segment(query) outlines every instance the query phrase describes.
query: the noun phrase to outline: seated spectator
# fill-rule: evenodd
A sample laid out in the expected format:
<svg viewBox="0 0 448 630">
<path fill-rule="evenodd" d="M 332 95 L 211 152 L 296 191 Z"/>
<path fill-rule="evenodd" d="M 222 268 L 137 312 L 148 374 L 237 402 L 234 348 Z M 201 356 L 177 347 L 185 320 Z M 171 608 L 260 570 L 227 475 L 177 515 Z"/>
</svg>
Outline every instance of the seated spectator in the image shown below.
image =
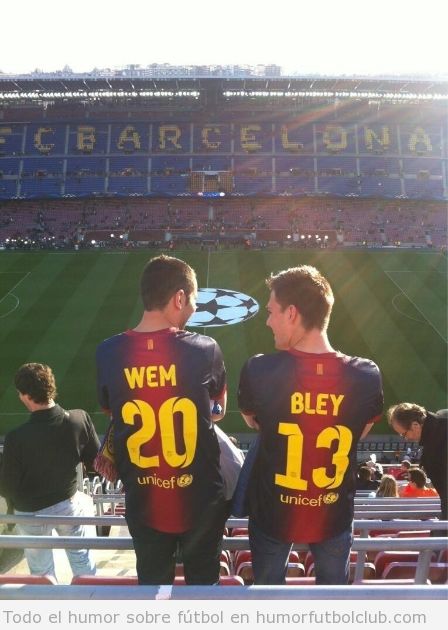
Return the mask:
<svg viewBox="0 0 448 630">
<path fill-rule="evenodd" d="M 381 479 L 380 484 L 375 494 L 376 497 L 399 497 L 397 481 L 392 475 L 388 474 L 384 474 Z"/>
<path fill-rule="evenodd" d="M 373 454 L 369 460 L 363 465 L 367 466 L 370 469 L 371 473 L 371 477 L 376 480 L 380 481 L 383 475 L 383 469 L 382 465 L 377 462 L 375 454 Z"/>
<path fill-rule="evenodd" d="M 409 479 L 409 472 L 411 467 L 411 463 L 408 459 L 404 459 L 401 463 L 400 467 L 400 471 L 396 474 L 396 479 L 400 481 L 406 480 L 407 482 Z"/>
<path fill-rule="evenodd" d="M 400 490 L 400 497 L 437 497 L 439 496 L 437 492 L 434 488 L 427 487 L 426 484 L 427 479 L 424 470 L 417 468 L 409 470 L 409 483 Z"/>
<path fill-rule="evenodd" d="M 356 490 L 376 490 L 379 485 L 379 481 L 372 478 L 372 474 L 373 470 L 366 465 L 362 465 L 358 471 L 356 483 Z"/>
</svg>

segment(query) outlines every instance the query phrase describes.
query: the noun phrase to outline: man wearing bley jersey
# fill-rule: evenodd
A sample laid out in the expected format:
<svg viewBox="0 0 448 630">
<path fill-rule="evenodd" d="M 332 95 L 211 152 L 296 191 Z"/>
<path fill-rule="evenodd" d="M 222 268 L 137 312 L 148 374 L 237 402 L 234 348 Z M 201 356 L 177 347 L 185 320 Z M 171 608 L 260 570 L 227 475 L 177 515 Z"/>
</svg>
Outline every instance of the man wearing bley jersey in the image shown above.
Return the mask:
<svg viewBox="0 0 448 630">
<path fill-rule="evenodd" d="M 348 582 L 354 508 L 356 448 L 359 439 L 367 434 L 374 422 L 380 419 L 383 402 L 381 379 L 378 367 L 371 360 L 345 355 L 333 349 L 327 337 L 327 328 L 334 300 L 330 284 L 313 266 L 299 266 L 273 275 L 266 281 L 270 290 L 267 325 L 272 328 L 277 354 L 252 356 L 241 371 L 239 390 L 239 406 L 246 423 L 259 431 L 259 446 L 249 481 L 247 495 L 249 506 L 249 532 L 255 584 L 283 584 L 285 579 L 289 554 L 293 542 L 308 543 L 314 558 L 317 584 L 344 584 Z"/>
<path fill-rule="evenodd" d="M 183 260 L 162 255 L 150 260 L 144 269 L 141 280 L 141 292 L 144 308 L 142 319 L 135 328 L 103 341 L 97 349 L 98 393 L 101 406 L 110 411 L 113 423 L 113 447 L 118 475 L 124 485 L 126 504 L 126 517 L 136 553 L 139 584 L 171 584 L 174 578 L 176 553 L 180 548 L 187 584 L 212 584 L 218 582 L 220 551 L 226 512 L 219 462 L 220 451 L 212 420 L 219 420 L 226 412 L 226 375 L 221 351 L 217 343 L 210 337 L 182 330 L 195 309 L 197 284 L 195 272 Z M 221 407 L 221 413 L 210 415 L 210 400 L 216 400 Z"/>
</svg>

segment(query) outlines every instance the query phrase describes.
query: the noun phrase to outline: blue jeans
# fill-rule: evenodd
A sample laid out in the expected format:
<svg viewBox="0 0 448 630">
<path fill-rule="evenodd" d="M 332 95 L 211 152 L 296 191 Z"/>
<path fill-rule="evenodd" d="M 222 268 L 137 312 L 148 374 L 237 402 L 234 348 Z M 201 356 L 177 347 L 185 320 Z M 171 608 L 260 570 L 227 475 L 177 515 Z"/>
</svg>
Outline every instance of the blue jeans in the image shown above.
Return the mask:
<svg viewBox="0 0 448 630">
<path fill-rule="evenodd" d="M 259 585 L 272 585 L 285 584 L 285 580 L 289 555 L 293 545 L 292 543 L 285 543 L 269 536 L 262 531 L 253 519 L 249 519 L 249 539 L 252 556 L 252 561 L 254 576 L 254 584 Z M 341 585 L 348 584 L 349 576 L 349 569 L 350 551 L 353 539 L 351 528 L 336 536 L 318 543 L 310 543 L 309 547 L 314 557 L 316 584 L 325 585 Z"/>
<path fill-rule="evenodd" d="M 252 442 L 246 455 L 239 475 L 237 484 L 232 498 L 231 513 L 234 517 L 242 518 L 247 516 L 249 512 L 249 508 L 247 500 L 247 489 L 252 470 L 259 448 L 259 434 Z"/>
<path fill-rule="evenodd" d="M 86 529 L 85 525 L 17 524 L 17 529 L 20 535 L 27 536 L 51 536 L 54 528 L 60 536 L 86 536 Z M 43 509 L 33 512 L 24 512 L 15 510 L 15 514 L 19 515 L 36 516 L 44 515 L 53 516 L 81 516 L 86 514 L 82 502 L 81 493 L 76 493 L 73 497 Z M 25 549 L 25 555 L 31 574 L 36 575 L 51 575 L 55 577 L 55 571 L 53 549 L 33 549 Z M 96 568 L 90 549 L 65 549 L 73 575 L 96 574 Z"/>
</svg>

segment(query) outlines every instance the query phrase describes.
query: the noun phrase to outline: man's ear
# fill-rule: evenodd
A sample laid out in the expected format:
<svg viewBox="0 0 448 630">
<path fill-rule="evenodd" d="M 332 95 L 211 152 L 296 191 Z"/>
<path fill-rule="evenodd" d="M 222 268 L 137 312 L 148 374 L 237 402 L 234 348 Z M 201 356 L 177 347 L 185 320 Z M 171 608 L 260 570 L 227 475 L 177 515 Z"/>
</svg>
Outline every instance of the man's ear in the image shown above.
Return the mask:
<svg viewBox="0 0 448 630">
<path fill-rule="evenodd" d="M 175 293 L 174 298 L 174 304 L 177 310 L 181 310 L 185 305 L 186 298 L 185 293 L 185 292 L 182 288 Z"/>
<path fill-rule="evenodd" d="M 33 402 L 32 398 L 27 394 L 23 394 L 19 392 L 18 394 L 19 396 L 20 401 L 24 404 L 27 409 L 30 409 L 30 404 L 34 403 Z"/>
<path fill-rule="evenodd" d="M 299 311 L 295 305 L 289 305 L 288 308 L 287 306 L 288 310 L 289 319 L 291 323 L 295 323 L 296 322 L 298 318 L 302 318 Z"/>
</svg>

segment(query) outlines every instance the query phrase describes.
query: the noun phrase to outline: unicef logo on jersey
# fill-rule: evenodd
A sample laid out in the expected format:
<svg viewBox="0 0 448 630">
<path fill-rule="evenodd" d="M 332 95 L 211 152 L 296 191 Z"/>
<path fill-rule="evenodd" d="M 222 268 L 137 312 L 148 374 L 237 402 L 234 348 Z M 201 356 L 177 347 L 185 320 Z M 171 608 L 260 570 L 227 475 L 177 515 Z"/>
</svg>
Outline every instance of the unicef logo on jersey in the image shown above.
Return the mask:
<svg viewBox="0 0 448 630">
<path fill-rule="evenodd" d="M 259 305 L 252 297 L 240 292 L 225 289 L 215 288 L 198 289 L 197 305 L 197 309 L 187 323 L 187 326 L 196 327 L 214 327 L 240 323 L 245 321 L 256 315 L 259 310 Z"/>
<path fill-rule="evenodd" d="M 184 474 L 177 478 L 177 484 L 180 488 L 184 488 L 190 486 L 193 481 L 193 476 L 190 474 Z"/>
<path fill-rule="evenodd" d="M 328 505 L 329 505 L 333 504 L 337 502 L 339 498 L 339 493 L 330 492 L 325 495 L 323 495 L 323 502 Z"/>
</svg>

